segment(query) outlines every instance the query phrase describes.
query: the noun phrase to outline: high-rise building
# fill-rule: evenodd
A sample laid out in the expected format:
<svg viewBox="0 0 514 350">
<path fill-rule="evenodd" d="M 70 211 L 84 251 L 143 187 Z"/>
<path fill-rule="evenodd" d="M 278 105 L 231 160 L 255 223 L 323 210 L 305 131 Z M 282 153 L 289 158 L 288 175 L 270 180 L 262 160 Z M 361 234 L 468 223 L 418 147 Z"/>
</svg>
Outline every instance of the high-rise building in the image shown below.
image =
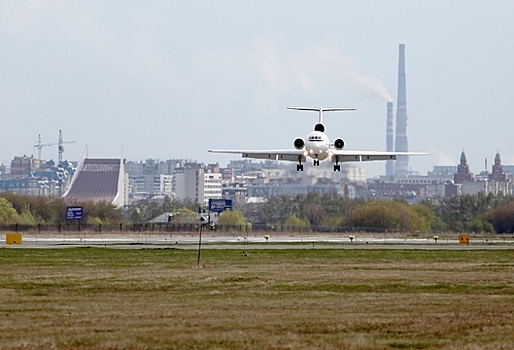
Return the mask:
<svg viewBox="0 0 514 350">
<path fill-rule="evenodd" d="M 204 200 L 206 203 L 211 199 L 222 199 L 222 174 L 218 172 L 210 172 L 204 174 Z"/>
<path fill-rule="evenodd" d="M 175 168 L 173 178 L 172 191 L 175 193 L 175 197 L 179 199 L 184 199 L 188 198 L 200 204 L 204 203 L 204 193 L 205 173 L 203 164 L 199 163 L 185 163 L 184 166 Z"/>
</svg>

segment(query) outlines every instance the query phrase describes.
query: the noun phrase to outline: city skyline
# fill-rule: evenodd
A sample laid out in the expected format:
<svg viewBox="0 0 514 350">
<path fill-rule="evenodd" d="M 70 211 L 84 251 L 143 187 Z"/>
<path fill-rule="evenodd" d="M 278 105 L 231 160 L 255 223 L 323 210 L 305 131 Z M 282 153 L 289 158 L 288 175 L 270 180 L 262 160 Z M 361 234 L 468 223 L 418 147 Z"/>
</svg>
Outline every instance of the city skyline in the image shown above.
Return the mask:
<svg viewBox="0 0 514 350">
<path fill-rule="evenodd" d="M 386 101 L 396 97 L 398 44 L 406 43 L 409 121 L 407 132 L 410 151 L 430 151 L 430 156 L 410 159 L 410 168 L 424 173 L 434 165 L 457 165 L 463 149 L 473 172 L 483 171 L 485 157 L 491 165 L 496 151 L 501 151 L 503 164 L 514 164 L 514 141 L 510 136 L 514 103 L 510 97 L 514 80 L 513 53 L 507 45 L 514 31 L 510 18 L 514 4 L 497 1 L 485 3 L 479 1 L 361 2 L 330 1 L 320 5 L 313 2 L 269 1 L 253 4 L 225 1 L 199 6 L 177 2 L 127 3 L 122 7 L 110 2 L 0 1 L 0 41 L 5 51 L 0 60 L 0 117 L 2 121 L 0 163 L 24 154 L 31 155 L 39 133 L 46 143 L 57 142 L 58 130 L 63 130 L 65 140 L 75 140 L 76 144 L 66 146 L 65 159 L 79 159 L 88 145 L 90 157 L 118 157 L 123 153 L 127 159 L 143 160 L 147 158 L 190 158 L 209 163 L 217 161 L 221 164 L 237 158 L 208 155 L 208 148 L 261 148 L 265 139 L 266 147 L 290 148 L 293 140 L 312 128 L 312 119 L 285 110 L 287 106 L 298 105 L 356 107 L 357 112 L 331 116 L 325 121 L 330 138 L 344 138 L 349 149 L 385 150 Z M 384 162 L 372 164 L 354 163 L 365 168 L 370 178 L 384 173 Z M 55 158 L 58 152 L 47 146 L 42 150 L 43 158 Z"/>
<path fill-rule="evenodd" d="M 170 161 L 177 161 L 177 163 L 202 163 L 206 167 L 210 165 L 217 165 L 221 167 L 230 167 L 232 163 L 244 162 L 248 162 L 254 165 L 265 164 L 269 162 L 276 163 L 279 168 L 288 167 L 294 168 L 295 163 L 290 161 L 268 160 L 238 157 L 235 155 L 226 162 L 222 162 L 218 160 L 208 161 L 201 159 L 190 158 L 168 157 L 161 158 L 157 157 L 148 157 L 139 159 L 135 159 L 126 157 L 111 157 L 93 156 L 84 158 L 97 159 L 124 159 L 126 163 L 143 164 L 149 161 L 159 163 L 166 163 Z M 503 155 L 497 150 L 494 155 L 484 160 L 481 167 L 468 164 L 470 172 L 474 174 L 487 173 L 492 173 L 498 154 L 503 160 Z M 422 172 L 414 170 L 406 175 L 425 175 L 434 171 L 435 168 L 442 167 L 442 168 L 451 167 L 457 168 L 462 161 L 462 155 L 464 154 L 466 158 L 469 158 L 464 150 L 459 153 L 460 161 L 455 164 L 431 164 L 426 172 Z M 23 157 L 29 158 L 38 159 L 34 153 L 30 155 L 16 155 L 10 160 L 4 160 L 0 161 L 0 165 L 5 166 L 10 170 L 11 164 L 15 160 L 19 161 Z M 342 165 L 347 165 L 366 170 L 365 166 L 367 162 L 343 162 Z M 45 163 L 52 162 L 57 165 L 56 158 L 50 157 L 49 159 L 41 158 L 41 169 L 45 168 Z M 367 179 L 377 179 L 386 176 L 385 170 L 377 176 L 366 174 Z M 69 159 L 65 157 L 64 161 L 73 164 L 80 162 L 82 158 L 78 159 Z M 330 162 L 319 163 L 323 169 L 328 169 L 332 170 Z M 317 169 L 310 162 L 305 163 L 307 169 Z M 501 164 L 508 167 L 514 167 L 514 164 L 505 163 L 502 159 Z M 307 173 L 297 172 L 297 175 L 311 176 Z M 385 165 L 387 161 L 377 161 L 377 163 Z M 397 175 L 401 176 L 401 174 L 394 174 Z M 12 175 L 8 173 L 6 175 Z"/>
</svg>

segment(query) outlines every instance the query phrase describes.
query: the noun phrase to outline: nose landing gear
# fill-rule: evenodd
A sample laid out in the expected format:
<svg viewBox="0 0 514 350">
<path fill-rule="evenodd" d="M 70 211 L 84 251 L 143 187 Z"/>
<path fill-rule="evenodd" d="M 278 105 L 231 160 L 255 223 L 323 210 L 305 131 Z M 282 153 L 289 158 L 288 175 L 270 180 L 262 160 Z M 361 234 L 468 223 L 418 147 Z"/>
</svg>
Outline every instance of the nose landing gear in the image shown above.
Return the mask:
<svg viewBox="0 0 514 350">
<path fill-rule="evenodd" d="M 316 157 L 313 162 L 314 167 L 315 166 L 319 166 L 319 159 L 317 159 L 317 154 L 315 155 Z"/>
</svg>

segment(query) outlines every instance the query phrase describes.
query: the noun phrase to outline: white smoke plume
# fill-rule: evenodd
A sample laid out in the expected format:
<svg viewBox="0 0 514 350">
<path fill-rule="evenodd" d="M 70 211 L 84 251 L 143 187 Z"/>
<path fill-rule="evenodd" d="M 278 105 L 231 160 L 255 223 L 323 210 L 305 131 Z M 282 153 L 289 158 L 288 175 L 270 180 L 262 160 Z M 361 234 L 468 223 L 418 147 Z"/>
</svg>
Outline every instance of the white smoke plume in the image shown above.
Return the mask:
<svg viewBox="0 0 514 350">
<path fill-rule="evenodd" d="M 364 76 L 360 74 L 354 70 L 347 70 L 345 73 L 346 76 L 353 81 L 360 87 L 374 94 L 379 97 L 386 102 L 393 102 L 393 100 L 389 94 L 387 90 L 380 81 L 372 77 L 368 76 Z"/>
<path fill-rule="evenodd" d="M 454 165 L 458 164 L 458 157 L 460 157 L 460 153 L 453 154 L 449 154 L 442 151 L 433 147 L 432 147 L 430 151 L 430 154 L 435 161 L 435 164 L 442 165 Z"/>
<path fill-rule="evenodd" d="M 360 73 L 354 68 L 350 57 L 344 55 L 336 49 L 327 49 L 320 47 L 312 49 L 308 48 L 296 53 L 289 53 L 279 50 L 266 39 L 262 37 L 254 40 L 254 50 L 249 59 L 251 63 L 256 64 L 262 71 L 265 79 L 269 86 L 276 89 L 284 89 L 293 86 L 298 86 L 306 90 L 312 90 L 324 86 L 329 82 L 332 84 L 337 83 L 343 84 L 349 82 L 368 95 L 375 98 L 379 98 L 387 102 L 393 101 L 384 85 L 377 79 Z"/>
</svg>

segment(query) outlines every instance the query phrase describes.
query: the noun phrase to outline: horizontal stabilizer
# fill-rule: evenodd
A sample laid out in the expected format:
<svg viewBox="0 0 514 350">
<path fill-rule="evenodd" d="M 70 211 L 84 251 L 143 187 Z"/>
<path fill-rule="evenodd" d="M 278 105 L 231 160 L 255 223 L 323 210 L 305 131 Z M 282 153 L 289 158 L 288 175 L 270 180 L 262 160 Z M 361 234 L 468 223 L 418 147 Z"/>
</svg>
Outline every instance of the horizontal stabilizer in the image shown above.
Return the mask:
<svg viewBox="0 0 514 350">
<path fill-rule="evenodd" d="M 293 110 L 308 111 L 315 111 L 319 112 L 319 123 L 323 125 L 323 112 L 338 111 L 352 111 L 356 110 L 355 108 L 351 108 L 333 107 L 288 107 L 287 109 Z"/>
<path fill-rule="evenodd" d="M 354 108 L 349 108 L 331 107 L 287 107 L 287 109 L 294 110 L 313 111 L 350 111 L 357 110 Z"/>
</svg>

